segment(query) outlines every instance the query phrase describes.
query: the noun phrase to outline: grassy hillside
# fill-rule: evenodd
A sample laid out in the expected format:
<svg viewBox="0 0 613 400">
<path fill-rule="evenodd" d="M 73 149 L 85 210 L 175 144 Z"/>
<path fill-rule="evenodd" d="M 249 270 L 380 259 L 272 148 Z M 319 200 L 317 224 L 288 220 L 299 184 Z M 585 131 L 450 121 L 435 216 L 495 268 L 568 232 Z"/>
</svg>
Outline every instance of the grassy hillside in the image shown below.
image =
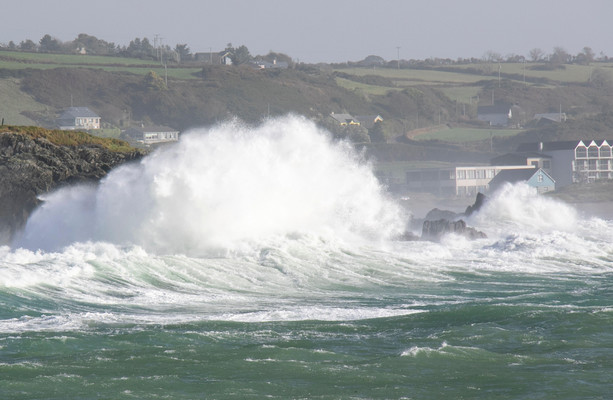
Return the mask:
<svg viewBox="0 0 613 400">
<path fill-rule="evenodd" d="M 120 152 L 124 153 L 138 151 L 138 150 L 132 147 L 126 142 L 118 139 L 110 138 L 104 138 L 93 136 L 83 132 L 75 131 L 50 130 L 38 127 L 16 126 L 4 126 L 0 128 L 0 132 L 6 132 L 17 133 L 34 139 L 43 138 L 54 144 L 62 146 L 97 145 L 114 152 Z"/>
<path fill-rule="evenodd" d="M 485 151 L 512 151 L 518 143 L 544 138 L 553 140 L 557 137 L 571 138 L 587 134 L 607 138 L 610 124 L 606 113 L 613 112 L 613 64 L 569 65 L 553 69 L 541 64 L 506 63 L 493 65 L 488 63 L 404 68 L 322 68 L 304 65 L 288 70 L 257 70 L 247 67 L 225 66 L 172 65 L 165 69 L 158 63 L 128 58 L 97 56 L 46 54 L 0 51 L 0 106 L 8 124 L 34 124 L 50 127 L 61 110 L 71 105 L 88 106 L 100 115 L 105 126 L 111 133 L 135 123 L 168 125 L 181 130 L 208 125 L 236 116 L 250 123 L 256 123 L 267 117 L 289 113 L 304 115 L 332 129 L 328 117 L 332 112 L 383 116 L 383 137 L 394 146 L 397 138 L 412 138 L 432 147 L 445 143 L 455 143 L 462 149 Z M 491 104 L 492 100 L 519 104 L 523 111 L 518 122 L 526 128 L 518 130 L 493 129 L 476 120 L 477 106 Z M 547 127 L 530 126 L 535 113 L 557 112 L 561 109 L 570 117 L 569 123 Z M 356 137 L 368 139 L 368 132 L 364 130 Z M 394 150 L 382 153 L 399 155 Z"/>
</svg>

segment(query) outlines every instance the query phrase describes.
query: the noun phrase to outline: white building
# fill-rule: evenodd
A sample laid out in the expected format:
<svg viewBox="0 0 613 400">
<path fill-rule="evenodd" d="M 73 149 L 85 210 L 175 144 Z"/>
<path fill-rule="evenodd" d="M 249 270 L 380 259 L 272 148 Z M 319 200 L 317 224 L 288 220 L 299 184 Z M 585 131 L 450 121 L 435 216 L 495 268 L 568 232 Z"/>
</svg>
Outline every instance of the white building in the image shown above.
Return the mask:
<svg viewBox="0 0 613 400">
<path fill-rule="evenodd" d="M 498 175 L 501 171 L 510 170 L 536 170 L 535 165 L 509 165 L 505 166 L 497 165 L 489 165 L 485 166 L 462 166 L 443 168 L 420 169 L 408 170 L 406 173 L 406 187 L 409 191 L 422 192 L 428 192 L 443 196 L 452 197 L 474 197 L 478 192 L 485 193 L 489 192 L 489 185 L 493 178 Z"/>
<path fill-rule="evenodd" d="M 179 131 L 173 129 L 165 126 L 143 126 L 139 127 L 133 127 L 126 130 L 122 135 L 125 138 L 129 141 L 141 144 L 147 145 L 168 142 L 174 142 L 179 140 Z"/>
<path fill-rule="evenodd" d="M 87 107 L 71 107 L 66 109 L 56 121 L 57 127 L 62 130 L 91 130 L 100 129 L 101 125 L 101 117 L 92 111 Z"/>
<path fill-rule="evenodd" d="M 555 180 L 557 188 L 569 185 L 573 183 L 586 182 L 592 182 L 599 179 L 613 179 L 613 155 L 612 147 L 607 140 L 578 140 L 573 141 L 551 142 L 542 142 L 522 145 L 518 150 L 523 151 L 537 151 L 540 153 L 551 157 L 551 170 L 550 174 Z"/>
</svg>

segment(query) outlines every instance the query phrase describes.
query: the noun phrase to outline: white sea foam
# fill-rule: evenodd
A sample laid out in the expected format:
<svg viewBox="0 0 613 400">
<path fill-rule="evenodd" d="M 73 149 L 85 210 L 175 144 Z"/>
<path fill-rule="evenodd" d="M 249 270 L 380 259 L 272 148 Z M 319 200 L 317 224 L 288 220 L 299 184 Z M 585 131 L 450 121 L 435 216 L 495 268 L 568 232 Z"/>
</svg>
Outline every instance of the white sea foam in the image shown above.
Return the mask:
<svg viewBox="0 0 613 400">
<path fill-rule="evenodd" d="M 32 216 L 17 246 L 32 249 L 55 250 L 79 241 L 91 240 L 125 244 L 135 244 L 155 253 L 209 254 L 212 248 L 232 249 L 273 236 L 305 232 L 342 237 L 354 236 L 371 239 L 384 237 L 403 231 L 404 223 L 400 207 L 388 199 L 367 163 L 362 161 L 348 144 L 332 143 L 328 135 L 303 118 L 287 117 L 269 121 L 256 128 L 246 127 L 236 122 L 228 123 L 209 130 L 198 130 L 187 133 L 177 145 L 158 150 L 139 163 L 122 167 L 114 171 L 96 187 L 72 187 L 46 196 L 44 205 Z"/>
<path fill-rule="evenodd" d="M 407 315 L 432 305 L 466 301 L 462 296 L 448 298 L 429 290 L 414 298 L 411 293 L 457 280 L 460 272 L 483 276 L 498 272 L 554 275 L 603 273 L 613 270 L 613 222 L 599 219 L 582 219 L 571 206 L 539 195 L 525 185 L 509 186 L 491 197 L 481 211 L 468 219 L 469 225 L 487 233 L 488 239 L 473 241 L 450 235 L 439 243 L 384 240 L 404 227 L 405 217 L 379 186 L 370 168 L 348 146 L 331 142 L 326 134 L 301 118 L 287 117 L 252 129 L 233 123 L 185 135 L 178 145 L 156 152 L 138 164 L 127 165 L 112 172 L 100 185 L 66 188 L 46 196 L 44 205 L 33 215 L 18 246 L 0 248 L 0 290 L 16 295 L 15 311 L 23 298 L 42 300 L 38 306 L 24 305 L 25 315 L 0 321 L 0 332 L 86 329 L 89 324 L 138 324 L 225 320 L 248 322 L 304 320 L 353 320 Z M 380 293 L 405 294 L 409 297 L 390 306 Z M 365 298 L 368 305 L 346 301 Z"/>
</svg>

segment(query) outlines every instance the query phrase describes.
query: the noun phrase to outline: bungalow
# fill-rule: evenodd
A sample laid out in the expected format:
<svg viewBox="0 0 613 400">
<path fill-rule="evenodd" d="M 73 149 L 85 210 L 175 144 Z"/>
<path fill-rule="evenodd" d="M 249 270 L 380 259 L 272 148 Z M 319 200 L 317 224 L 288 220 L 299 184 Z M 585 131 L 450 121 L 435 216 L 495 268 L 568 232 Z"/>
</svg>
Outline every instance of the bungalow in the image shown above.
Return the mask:
<svg viewBox="0 0 613 400">
<path fill-rule="evenodd" d="M 194 60 L 199 62 L 203 62 L 204 64 L 221 65 L 227 65 L 231 64 L 230 55 L 231 57 L 231 52 L 225 50 L 220 52 L 199 52 L 194 54 Z"/>
<path fill-rule="evenodd" d="M 345 113 L 337 114 L 333 112 L 332 112 L 330 116 L 335 121 L 340 125 L 342 126 L 355 125 L 360 125 L 360 122 L 355 118 L 349 114 Z"/>
<path fill-rule="evenodd" d="M 509 126 L 512 119 L 520 118 L 522 111 L 519 106 L 513 105 L 506 103 L 499 103 L 492 105 L 478 107 L 477 116 L 478 120 L 488 122 L 490 126 L 497 126 L 504 127 Z"/>
<path fill-rule="evenodd" d="M 250 62 L 250 65 L 258 69 L 287 69 L 290 65 L 286 62 L 282 61 L 278 61 L 274 58 L 273 62 L 270 62 L 262 60 L 257 60 Z"/>
<path fill-rule="evenodd" d="M 489 187 L 490 191 L 494 191 L 500 188 L 506 183 L 526 182 L 529 186 L 536 188 L 539 194 L 555 190 L 555 180 L 541 168 L 537 169 L 512 169 L 500 171 L 489 183 Z"/>
<path fill-rule="evenodd" d="M 101 125 L 101 117 L 86 107 L 70 107 L 64 111 L 56 121 L 57 127 L 62 130 L 89 130 L 100 129 Z"/>
<path fill-rule="evenodd" d="M 371 129 L 377 122 L 382 122 L 383 118 L 379 115 L 364 115 L 360 116 L 355 116 L 355 120 L 357 120 L 360 124 L 362 126 L 367 129 Z"/>
<path fill-rule="evenodd" d="M 141 144 L 147 145 L 170 142 L 176 142 L 179 138 L 179 131 L 173 129 L 165 126 L 142 126 L 140 127 L 133 127 L 128 129 L 122 133 L 122 137 L 126 138 L 129 141 Z"/>
<path fill-rule="evenodd" d="M 546 121 L 557 122 L 563 122 L 567 120 L 567 118 L 566 113 L 563 113 L 559 112 L 557 113 L 549 113 L 535 114 L 534 119 L 538 122 L 542 120 Z"/>
</svg>

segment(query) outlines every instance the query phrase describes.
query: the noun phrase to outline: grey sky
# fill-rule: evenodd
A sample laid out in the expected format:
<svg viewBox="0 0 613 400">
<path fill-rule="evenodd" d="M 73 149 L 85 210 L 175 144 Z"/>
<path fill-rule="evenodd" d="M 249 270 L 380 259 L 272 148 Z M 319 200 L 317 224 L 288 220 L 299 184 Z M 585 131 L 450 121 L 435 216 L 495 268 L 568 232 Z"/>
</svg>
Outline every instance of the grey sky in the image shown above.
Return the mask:
<svg viewBox="0 0 613 400">
<path fill-rule="evenodd" d="M 308 62 L 336 62 L 360 60 L 372 54 L 394 61 L 400 46 L 400 59 L 482 57 L 489 49 L 504 56 L 512 53 L 527 56 L 531 49 L 540 48 L 549 55 L 557 45 L 574 55 L 587 45 L 597 54 L 613 55 L 613 25 L 610 21 L 613 13 L 613 0 L 518 0 L 512 1 L 490 0 L 252 0 L 146 0 L 22 0 L 6 2 L 2 7 L 3 22 L 0 31 L 0 42 L 31 40 L 37 42 L 46 33 L 63 41 L 71 41 L 81 32 L 125 46 L 133 39 L 147 37 L 152 41 L 156 34 L 163 38 L 163 43 L 173 47 L 179 43 L 186 43 L 192 52 L 220 50 L 228 43 L 247 46 L 253 56 L 271 51 L 284 52 L 296 60 Z"/>
</svg>

